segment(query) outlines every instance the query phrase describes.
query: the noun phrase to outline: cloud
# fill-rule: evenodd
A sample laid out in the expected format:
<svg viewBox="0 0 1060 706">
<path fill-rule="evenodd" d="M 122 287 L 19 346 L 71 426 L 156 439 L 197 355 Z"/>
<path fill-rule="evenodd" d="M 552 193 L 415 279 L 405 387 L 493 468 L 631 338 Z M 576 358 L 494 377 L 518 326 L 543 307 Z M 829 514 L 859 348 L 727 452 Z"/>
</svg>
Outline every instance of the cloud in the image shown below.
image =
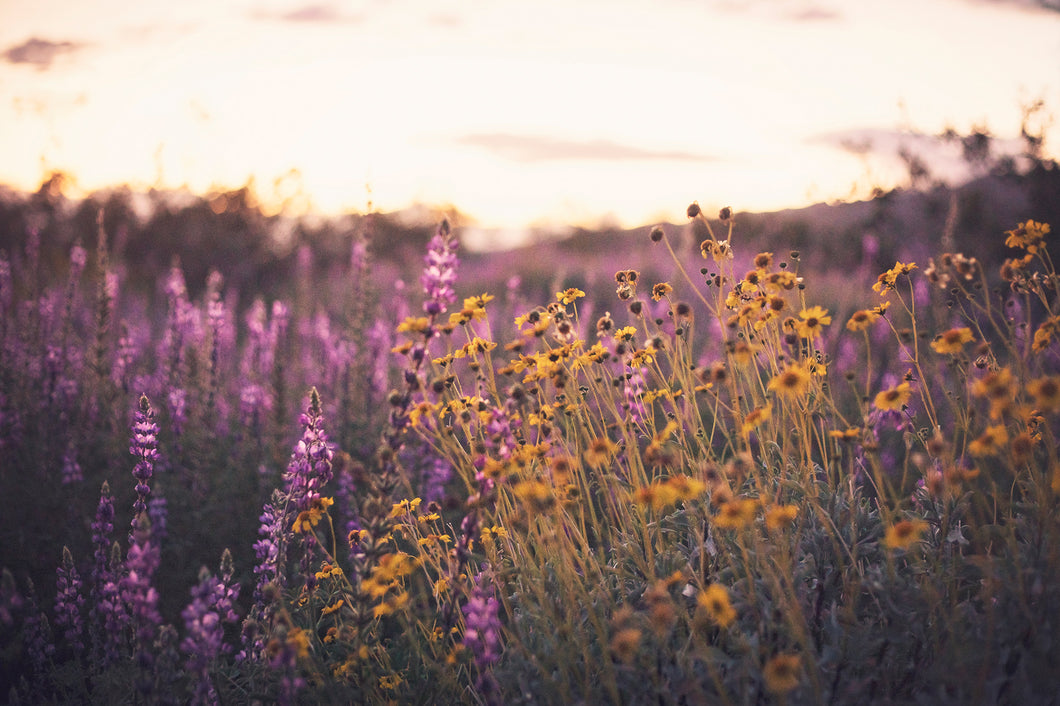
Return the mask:
<svg viewBox="0 0 1060 706">
<path fill-rule="evenodd" d="M 842 15 L 839 11 L 824 7 L 812 5 L 789 13 L 786 18 L 796 21 L 803 22 L 829 21 L 841 19 Z"/>
<path fill-rule="evenodd" d="M 803 0 L 799 2 L 792 2 L 788 0 L 714 0 L 713 5 L 716 9 L 729 13 L 739 15 L 745 15 L 749 14 L 766 18 L 777 18 L 790 21 L 801 22 L 812 22 L 840 20 L 845 16 L 837 7 L 830 7 L 815 0 Z"/>
<path fill-rule="evenodd" d="M 599 160 L 603 161 L 624 160 L 687 161 L 706 161 L 713 158 L 704 155 L 682 151 L 650 150 L 602 139 L 580 141 L 529 135 L 517 135 L 505 133 L 479 133 L 462 136 L 456 140 L 457 144 L 485 149 L 513 161 L 528 162 L 567 160 Z"/>
<path fill-rule="evenodd" d="M 358 15 L 351 15 L 343 12 L 333 4 L 327 3 L 311 3 L 292 8 L 286 11 L 270 13 L 259 12 L 254 15 L 258 18 L 278 20 L 286 22 L 313 24 L 360 22 L 363 18 Z"/>
<path fill-rule="evenodd" d="M 34 37 L 19 45 L 13 46 L 4 51 L 0 56 L 6 61 L 13 64 L 29 64 L 42 71 L 47 70 L 58 56 L 74 52 L 82 48 L 82 44 L 68 41 L 56 42 L 39 39 Z"/>
</svg>

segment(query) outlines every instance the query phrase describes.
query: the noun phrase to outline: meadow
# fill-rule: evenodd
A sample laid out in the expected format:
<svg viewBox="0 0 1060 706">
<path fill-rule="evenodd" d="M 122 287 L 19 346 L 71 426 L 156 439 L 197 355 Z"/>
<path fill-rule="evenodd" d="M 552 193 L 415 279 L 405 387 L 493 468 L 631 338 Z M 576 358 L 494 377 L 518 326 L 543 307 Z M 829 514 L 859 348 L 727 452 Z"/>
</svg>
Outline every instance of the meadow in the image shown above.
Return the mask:
<svg viewBox="0 0 1060 706">
<path fill-rule="evenodd" d="M 156 283 L 135 275 L 142 263 L 117 247 L 104 211 L 58 250 L 32 227 L 0 256 L 0 683 L 8 703 L 320 703 L 473 704 L 1056 703 L 1060 689 L 1053 638 L 1060 615 L 1060 305 L 1051 226 L 1025 217 L 971 244 L 979 250 L 907 256 L 925 242 L 887 243 L 898 259 L 864 276 L 872 257 L 842 277 L 805 265 L 837 256 L 782 231 L 766 249 L 748 249 L 738 213 L 706 213 L 693 202 L 686 223 L 643 229 L 628 250 L 609 248 L 610 271 L 589 273 L 570 261 L 540 287 L 514 262 L 497 290 L 481 292 L 447 220 L 436 224 L 404 283 L 372 255 L 380 234 L 368 218 L 328 256 L 297 248 L 283 283 L 249 298 L 216 269 L 190 276 L 175 258 Z M 959 221 L 953 207 L 932 245 L 952 243 Z"/>
</svg>

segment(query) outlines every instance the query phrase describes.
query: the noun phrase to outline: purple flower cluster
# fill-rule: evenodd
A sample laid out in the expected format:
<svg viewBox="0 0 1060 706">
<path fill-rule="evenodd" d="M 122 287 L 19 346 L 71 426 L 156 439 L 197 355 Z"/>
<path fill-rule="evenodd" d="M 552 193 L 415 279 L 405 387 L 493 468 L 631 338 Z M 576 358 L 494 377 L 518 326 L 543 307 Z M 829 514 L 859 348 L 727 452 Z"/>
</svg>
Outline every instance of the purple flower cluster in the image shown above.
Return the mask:
<svg viewBox="0 0 1060 706">
<path fill-rule="evenodd" d="M 69 548 L 64 546 L 62 561 L 57 573 L 57 595 L 55 605 L 55 617 L 56 627 L 63 631 L 63 638 L 77 655 L 84 650 L 83 635 L 84 626 L 81 613 L 85 598 L 81 593 L 82 583 Z"/>
<path fill-rule="evenodd" d="M 205 567 L 201 568 L 198 584 L 191 589 L 192 600 L 182 612 L 187 635 L 180 645 L 187 657 L 185 668 L 195 681 L 195 689 L 192 704 L 215 704 L 219 702 L 218 695 L 210 677 L 210 670 L 214 661 L 224 653 L 230 651 L 230 646 L 224 644 L 224 623 L 233 623 L 238 619 L 233 607 L 240 591 L 238 585 L 231 585 L 233 571 L 231 555 L 226 549 L 221 562 L 221 578 L 216 577 Z"/>
<path fill-rule="evenodd" d="M 501 638 L 501 624 L 499 618 L 499 605 L 496 598 L 491 573 L 484 571 L 474 578 L 474 586 L 469 599 L 462 609 L 465 621 L 463 644 L 470 651 L 479 670 L 478 687 L 485 694 L 492 693 L 496 685 L 491 674 L 491 667 L 499 658 L 503 649 Z"/>
<path fill-rule="evenodd" d="M 459 263 L 456 253 L 456 243 L 447 220 L 442 220 L 429 244 L 421 280 L 426 296 L 423 306 L 424 311 L 431 317 L 446 312 L 448 304 L 456 302 L 456 296 L 453 286 L 456 280 L 456 268 Z"/>
<path fill-rule="evenodd" d="M 314 388 L 311 392 L 309 405 L 306 412 L 300 416 L 300 422 L 303 427 L 303 434 L 297 443 L 284 476 L 288 493 L 298 510 L 306 510 L 320 498 L 320 491 L 332 478 L 332 462 L 334 453 L 324 429 L 319 395 Z"/>
<path fill-rule="evenodd" d="M 323 427 L 323 420 L 319 395 L 313 387 L 307 411 L 299 418 L 304 431 L 296 446 L 284 476 L 288 498 L 298 514 L 296 520 L 312 510 L 319 511 L 321 500 L 320 490 L 333 478 L 332 463 L 334 452 Z M 312 589 L 315 584 L 314 572 L 311 568 L 316 539 L 312 532 L 304 532 L 304 552 L 301 566 L 307 589 Z"/>
<path fill-rule="evenodd" d="M 123 600 L 128 609 L 134 631 L 134 636 L 142 651 L 152 644 L 157 627 L 161 624 L 161 616 L 158 610 L 158 593 L 152 584 L 153 577 L 158 568 L 160 560 L 159 549 L 152 539 L 150 522 L 145 512 L 138 516 L 131 544 L 128 550 L 126 561 L 126 574 L 119 581 Z"/>
<path fill-rule="evenodd" d="M 43 674 L 47 668 L 48 662 L 55 652 L 51 629 L 47 616 L 40 607 L 32 580 L 27 580 L 28 585 L 25 599 L 26 607 L 26 615 L 23 626 L 25 631 L 25 644 L 28 657 L 33 668 L 38 674 Z"/>
<path fill-rule="evenodd" d="M 102 647 L 104 664 L 108 664 L 118 659 L 124 627 L 129 620 L 121 597 L 119 581 L 124 571 L 120 555 L 112 556 L 112 536 L 115 513 L 109 484 L 105 481 L 102 485 L 95 518 L 91 526 L 94 551 L 92 606 L 90 612 L 93 627 L 94 649 Z"/>
<path fill-rule="evenodd" d="M 256 606 L 260 609 L 264 609 L 264 587 L 275 581 L 282 585 L 284 548 L 286 538 L 284 505 L 285 499 L 281 491 L 275 490 L 270 503 L 265 503 L 260 518 L 259 536 L 263 538 L 254 543 L 254 547 L 258 562 L 254 570 L 258 580 L 254 595 Z"/>
<path fill-rule="evenodd" d="M 137 481 L 136 490 L 137 498 L 134 504 L 134 525 L 138 516 L 147 511 L 147 499 L 151 491 L 148 483 L 152 476 L 158 456 L 157 446 L 159 429 L 154 420 L 154 413 L 146 395 L 141 395 L 132 428 L 132 436 L 129 452 L 138 460 L 132 472 Z"/>
</svg>

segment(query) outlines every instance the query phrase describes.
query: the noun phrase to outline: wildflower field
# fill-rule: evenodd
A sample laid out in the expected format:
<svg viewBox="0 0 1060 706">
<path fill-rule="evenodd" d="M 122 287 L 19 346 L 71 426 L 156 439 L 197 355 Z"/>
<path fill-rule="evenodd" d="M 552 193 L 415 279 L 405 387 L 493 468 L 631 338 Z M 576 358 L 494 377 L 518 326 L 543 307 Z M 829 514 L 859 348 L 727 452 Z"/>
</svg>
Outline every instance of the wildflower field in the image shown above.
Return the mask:
<svg viewBox="0 0 1060 706">
<path fill-rule="evenodd" d="M 216 270 L 191 283 L 178 262 L 154 288 L 132 286 L 102 214 L 59 259 L 47 257 L 35 230 L 0 261 L 0 695 L 10 703 L 645 704 L 884 703 L 1058 703 L 1055 635 L 1060 619 L 1060 306 L 1053 231 L 1034 219 L 1011 223 L 977 252 L 941 252 L 817 290 L 809 253 L 780 240 L 763 252 L 745 250 L 739 213 L 706 213 L 692 203 L 686 224 L 645 229 L 636 248 L 668 262 L 663 275 L 627 263 L 601 277 L 554 282 L 545 296 L 514 281 L 500 292 L 468 289 L 456 235 L 443 220 L 421 254 L 418 283 L 395 287 L 372 268 L 370 227 L 351 235 L 345 258 L 323 275 L 306 267 L 282 295 L 239 301 Z"/>
</svg>

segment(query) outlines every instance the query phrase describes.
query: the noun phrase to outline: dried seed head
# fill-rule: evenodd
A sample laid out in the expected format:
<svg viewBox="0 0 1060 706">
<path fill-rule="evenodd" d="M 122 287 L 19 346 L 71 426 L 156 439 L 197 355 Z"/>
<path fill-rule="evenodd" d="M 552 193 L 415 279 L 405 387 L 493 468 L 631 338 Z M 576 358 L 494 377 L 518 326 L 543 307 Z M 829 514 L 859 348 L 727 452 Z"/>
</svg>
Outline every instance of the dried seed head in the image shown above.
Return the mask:
<svg viewBox="0 0 1060 706">
<path fill-rule="evenodd" d="M 653 243 L 657 243 L 661 241 L 664 236 L 664 232 L 661 226 L 656 226 L 651 229 L 650 234 L 650 238 Z"/>
</svg>

